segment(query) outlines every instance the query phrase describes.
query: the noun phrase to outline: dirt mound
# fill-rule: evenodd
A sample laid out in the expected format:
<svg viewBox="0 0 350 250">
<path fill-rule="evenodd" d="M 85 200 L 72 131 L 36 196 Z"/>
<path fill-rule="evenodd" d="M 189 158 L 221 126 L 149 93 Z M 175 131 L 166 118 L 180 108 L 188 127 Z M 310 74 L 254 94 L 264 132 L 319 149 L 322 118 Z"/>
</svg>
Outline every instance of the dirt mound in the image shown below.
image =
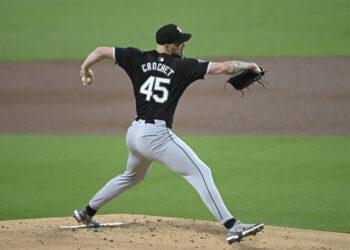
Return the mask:
<svg viewBox="0 0 350 250">
<path fill-rule="evenodd" d="M 126 225 L 114 227 L 67 229 L 60 229 L 59 226 L 66 225 L 77 225 L 72 217 L 59 218 L 31 219 L 23 220 L 0 221 L 0 249 L 105 249 L 109 248 L 120 249 L 349 249 L 350 243 L 350 234 L 325 232 L 266 226 L 264 230 L 255 236 L 248 237 L 240 242 L 230 245 L 225 241 L 226 231 L 223 226 L 215 222 L 139 215 L 97 215 L 96 219 L 103 223 L 114 222 L 122 222 Z"/>
</svg>

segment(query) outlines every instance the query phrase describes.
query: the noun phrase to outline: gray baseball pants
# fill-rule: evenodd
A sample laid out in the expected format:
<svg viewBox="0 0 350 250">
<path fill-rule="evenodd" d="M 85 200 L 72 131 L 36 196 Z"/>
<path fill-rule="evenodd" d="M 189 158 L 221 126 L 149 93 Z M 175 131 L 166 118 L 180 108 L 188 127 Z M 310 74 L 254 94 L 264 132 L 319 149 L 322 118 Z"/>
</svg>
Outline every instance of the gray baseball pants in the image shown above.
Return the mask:
<svg viewBox="0 0 350 250">
<path fill-rule="evenodd" d="M 205 204 L 218 221 L 223 224 L 233 217 L 229 212 L 224 203 L 215 185 L 211 174 L 211 170 L 204 164 L 188 145 L 175 135 L 171 130 L 167 128 L 165 122 L 160 120 L 155 120 L 155 124 L 145 123 L 144 119 L 132 123 L 127 132 L 126 141 L 129 152 L 126 171 L 112 179 L 100 190 L 93 196 L 89 203 L 90 207 L 96 210 L 100 208 L 106 203 L 128 189 L 142 181 L 146 177 L 151 165 L 153 161 L 157 161 L 177 173 L 183 176 L 197 191 Z"/>
</svg>

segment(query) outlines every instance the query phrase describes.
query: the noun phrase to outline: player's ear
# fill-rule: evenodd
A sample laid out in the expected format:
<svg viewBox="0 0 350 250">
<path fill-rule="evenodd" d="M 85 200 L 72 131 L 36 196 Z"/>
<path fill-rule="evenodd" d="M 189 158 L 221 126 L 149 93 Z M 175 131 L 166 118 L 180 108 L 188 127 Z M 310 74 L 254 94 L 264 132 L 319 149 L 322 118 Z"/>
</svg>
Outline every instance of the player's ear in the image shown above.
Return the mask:
<svg viewBox="0 0 350 250">
<path fill-rule="evenodd" d="M 163 46 L 165 50 L 169 53 L 171 52 L 170 44 L 164 44 Z"/>
</svg>

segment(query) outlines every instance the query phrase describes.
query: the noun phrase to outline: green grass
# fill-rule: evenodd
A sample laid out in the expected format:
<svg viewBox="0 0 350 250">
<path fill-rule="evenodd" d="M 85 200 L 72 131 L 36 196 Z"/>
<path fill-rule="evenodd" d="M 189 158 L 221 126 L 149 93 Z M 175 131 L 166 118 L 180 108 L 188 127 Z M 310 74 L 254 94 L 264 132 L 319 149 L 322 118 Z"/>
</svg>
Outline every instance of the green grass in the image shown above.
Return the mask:
<svg viewBox="0 0 350 250">
<path fill-rule="evenodd" d="M 155 44 L 155 32 L 161 26 L 168 23 L 176 23 L 186 32 L 192 32 L 193 36 L 186 49 L 186 56 L 349 56 L 350 32 L 350 1 L 346 0 L 224 0 L 181 0 L 177 1 L 161 0 L 104 0 L 98 1 L 86 0 L 0 0 L 0 61 L 25 60 L 51 60 L 82 59 L 93 49 L 97 46 L 134 46 L 146 50 L 153 49 Z"/>
<path fill-rule="evenodd" d="M 184 136 L 183 138 L 211 168 L 214 178 L 227 206 L 234 216 L 248 222 L 262 221 L 266 224 L 329 231 L 350 232 L 350 222 L 348 218 L 350 211 L 350 167 L 350 137 L 283 137 L 228 136 L 224 137 L 204 136 Z M 48 136 L 0 135 L 0 195 L 1 199 L 0 220 L 28 218 L 70 216 L 73 209 L 86 205 L 91 196 L 110 179 L 124 171 L 127 157 L 127 150 L 124 136 Z M 154 164 L 148 177 L 142 183 L 113 200 L 100 210 L 99 214 L 118 213 L 131 213 L 211 220 L 215 220 L 201 201 L 194 189 L 181 177 L 159 164 Z"/>
</svg>

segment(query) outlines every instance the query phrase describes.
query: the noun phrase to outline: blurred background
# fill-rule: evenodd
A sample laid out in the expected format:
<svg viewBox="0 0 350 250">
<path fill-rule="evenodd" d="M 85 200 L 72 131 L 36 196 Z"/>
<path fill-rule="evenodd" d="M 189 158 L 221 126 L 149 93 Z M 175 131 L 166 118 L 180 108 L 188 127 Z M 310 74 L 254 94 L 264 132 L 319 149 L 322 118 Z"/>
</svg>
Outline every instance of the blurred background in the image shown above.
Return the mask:
<svg viewBox="0 0 350 250">
<path fill-rule="evenodd" d="M 290 1 L 284 0 L 189 0 L 170 1 L 150 0 L 104 0 L 100 1 L 84 0 L 29 0 L 0 0 L 1 27 L 1 61 L 74 59 L 79 60 L 85 57 L 86 53 L 97 46 L 134 46 L 145 50 L 154 49 L 155 33 L 160 26 L 169 23 L 175 23 L 181 27 L 183 31 L 193 33 L 191 44 L 186 51 L 186 56 L 225 56 L 346 56 L 350 54 L 348 47 L 350 42 L 349 33 L 349 0 L 309 0 L 305 1 L 301 0 Z"/>
</svg>

